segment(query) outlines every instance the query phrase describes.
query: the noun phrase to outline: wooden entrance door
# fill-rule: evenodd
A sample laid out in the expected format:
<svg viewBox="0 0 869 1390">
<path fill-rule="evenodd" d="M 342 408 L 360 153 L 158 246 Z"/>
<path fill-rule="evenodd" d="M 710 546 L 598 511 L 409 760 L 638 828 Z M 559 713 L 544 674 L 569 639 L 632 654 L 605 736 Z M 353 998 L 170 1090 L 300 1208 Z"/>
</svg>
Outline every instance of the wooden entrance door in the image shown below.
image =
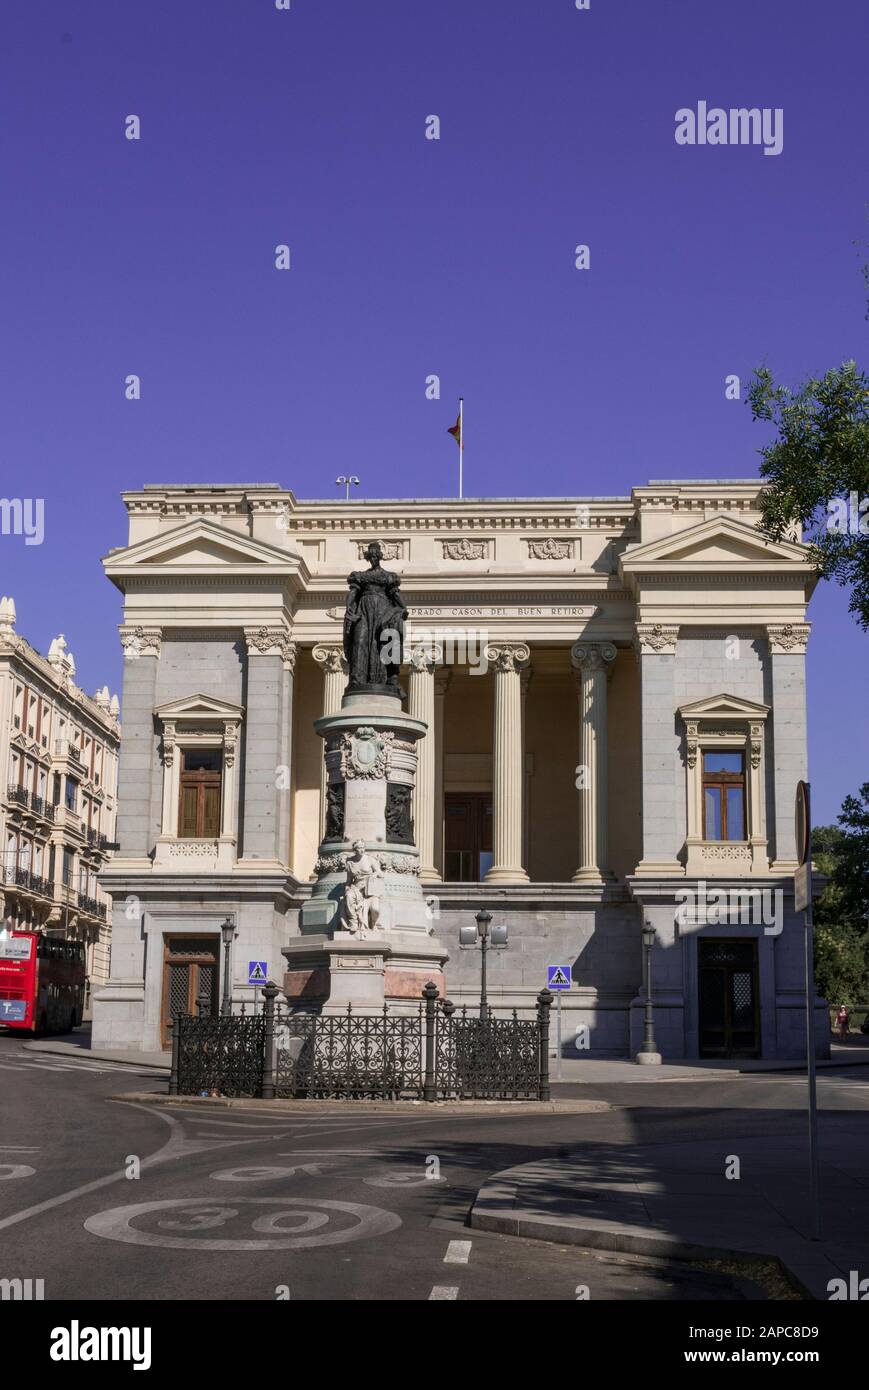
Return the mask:
<svg viewBox="0 0 869 1390">
<path fill-rule="evenodd" d="M 200 989 L 204 983 L 208 993 L 210 1012 L 216 1014 L 218 1006 L 220 936 L 197 936 L 190 937 L 168 936 L 164 938 L 164 956 L 162 1006 L 162 1035 L 164 1048 L 170 1046 L 169 1021 L 181 1014 L 197 1014 Z"/>
<path fill-rule="evenodd" d="M 752 940 L 702 940 L 698 941 L 699 1009 L 699 1048 L 701 1057 L 750 1057 L 759 1055 L 760 1046 L 756 942 Z"/>
<path fill-rule="evenodd" d="M 445 856 L 444 877 L 446 881 L 480 882 L 492 863 L 492 793 L 446 793 L 445 798 Z"/>
</svg>

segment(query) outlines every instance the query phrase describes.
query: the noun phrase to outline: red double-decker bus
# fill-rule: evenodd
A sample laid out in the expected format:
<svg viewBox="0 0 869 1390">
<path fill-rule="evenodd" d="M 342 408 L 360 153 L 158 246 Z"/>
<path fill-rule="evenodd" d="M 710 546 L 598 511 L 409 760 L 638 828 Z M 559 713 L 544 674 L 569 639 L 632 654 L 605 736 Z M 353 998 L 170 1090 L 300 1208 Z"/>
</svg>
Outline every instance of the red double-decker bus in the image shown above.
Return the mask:
<svg viewBox="0 0 869 1390">
<path fill-rule="evenodd" d="M 69 1032 L 82 1022 L 86 980 L 85 950 L 82 943 L 27 932 L 13 931 L 0 934 L 0 1025 L 16 1031 L 29 1031 L 37 1034 Z"/>
</svg>

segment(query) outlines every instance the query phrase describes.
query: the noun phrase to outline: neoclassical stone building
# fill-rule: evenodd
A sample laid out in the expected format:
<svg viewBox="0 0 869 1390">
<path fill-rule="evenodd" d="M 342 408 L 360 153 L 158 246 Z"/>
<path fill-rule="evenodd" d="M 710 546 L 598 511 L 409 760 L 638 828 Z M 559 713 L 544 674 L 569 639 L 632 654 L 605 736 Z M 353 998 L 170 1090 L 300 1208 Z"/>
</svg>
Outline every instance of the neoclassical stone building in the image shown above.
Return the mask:
<svg viewBox="0 0 869 1390">
<path fill-rule="evenodd" d="M 1 929 L 41 932 L 81 941 L 85 944 L 89 990 L 109 980 L 111 906 L 103 890 L 100 876 L 115 841 L 116 797 L 120 736 L 118 697 L 103 687 L 91 698 L 75 683 L 75 661 L 62 634 L 52 641 L 47 657 L 42 656 L 17 630 L 14 598 L 3 595 L 0 599 L 0 909 Z"/>
<path fill-rule="evenodd" d="M 449 950 L 447 990 L 458 1005 L 478 998 L 480 953 L 459 945 L 459 928 L 484 904 L 509 925 L 509 946 L 490 953 L 489 995 L 496 1009 L 530 1008 L 551 963 L 571 966 L 567 1042 L 586 1024 L 592 1055 L 630 1055 L 641 1028 L 641 924 L 657 928 L 652 958 L 658 1044 L 666 1056 L 798 1056 L 803 1047 L 801 922 L 793 915 L 794 790 L 806 773 L 805 662 L 812 569 L 799 542 L 768 543 L 759 535 L 756 481 L 666 482 L 635 488 L 629 497 L 301 501 L 280 486 L 150 486 L 126 496 L 130 540 L 104 558 L 106 573 L 124 596 L 124 737 L 120 768 L 119 853 L 102 879 L 115 904 L 112 978 L 96 1005 L 96 1041 L 151 1049 L 163 1044 L 172 1010 L 191 1006 L 203 984 L 219 997 L 219 923 L 234 916 L 233 993 L 249 999 L 248 961 L 263 960 L 276 981 L 316 876 L 328 809 L 322 745 L 313 720 L 339 710 L 346 674 L 341 638 L 347 577 L 376 538 L 410 608 L 405 673 L 408 713 L 426 722 L 413 807 L 421 876 L 437 934 Z"/>
</svg>

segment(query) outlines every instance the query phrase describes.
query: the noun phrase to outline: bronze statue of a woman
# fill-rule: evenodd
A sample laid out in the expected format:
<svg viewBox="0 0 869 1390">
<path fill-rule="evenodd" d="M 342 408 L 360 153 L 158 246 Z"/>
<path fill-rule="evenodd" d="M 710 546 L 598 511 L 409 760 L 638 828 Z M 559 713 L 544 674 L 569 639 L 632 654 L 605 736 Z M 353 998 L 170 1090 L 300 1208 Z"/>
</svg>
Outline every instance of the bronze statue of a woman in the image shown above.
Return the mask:
<svg viewBox="0 0 869 1390">
<path fill-rule="evenodd" d="M 399 670 L 404 640 L 404 628 L 407 610 L 400 592 L 400 576 L 381 567 L 382 550 L 378 542 L 372 542 L 363 553 L 369 564 L 369 570 L 352 572 L 348 578 L 349 592 L 344 622 L 344 651 L 350 672 L 346 693 L 377 693 L 404 696 L 399 684 Z"/>
</svg>

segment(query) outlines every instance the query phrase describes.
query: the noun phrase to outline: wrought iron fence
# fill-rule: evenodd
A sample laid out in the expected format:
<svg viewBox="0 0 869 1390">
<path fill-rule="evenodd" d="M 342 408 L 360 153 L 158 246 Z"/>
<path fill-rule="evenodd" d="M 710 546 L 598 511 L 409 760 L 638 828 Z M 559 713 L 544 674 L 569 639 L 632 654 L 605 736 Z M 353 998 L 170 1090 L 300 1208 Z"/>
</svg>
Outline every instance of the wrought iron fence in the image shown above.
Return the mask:
<svg viewBox="0 0 869 1390">
<path fill-rule="evenodd" d="M 170 1094 L 348 1099 L 549 1099 L 549 1013 L 553 996 L 545 989 L 538 997 L 535 1019 L 517 1018 L 474 1017 L 437 998 L 437 988 L 429 983 L 415 1012 L 354 1013 L 351 1006 L 337 1015 L 297 1014 L 276 1004 L 277 986 L 266 984 L 263 1014 L 240 1013 L 218 1017 L 181 1015 L 174 1022 Z"/>
<path fill-rule="evenodd" d="M 190 1095 L 213 1094 L 256 1097 L 262 1094 L 265 1045 L 265 1017 L 245 1014 L 221 1017 L 178 1015 L 173 1024 L 173 1064 L 170 1093 Z"/>
<path fill-rule="evenodd" d="M 444 1095 L 460 1098 L 485 1098 L 504 1099 L 537 1098 L 540 1086 L 540 1020 L 520 1020 L 515 1009 L 509 1019 L 499 1019 L 489 1015 L 482 1019 L 467 1015 L 466 1007 L 458 1014 L 448 1000 L 440 1009 L 436 1035 L 436 1063 L 440 1089 Z"/>
<path fill-rule="evenodd" d="M 332 1016 L 292 1015 L 282 1010 L 274 1016 L 275 1094 L 279 1096 L 383 1098 L 421 1098 L 423 1089 L 423 1051 L 422 1004 L 417 1015 L 390 1016 L 385 1006 L 381 1015 L 354 1015 L 350 1008 L 345 1014 Z"/>
</svg>

